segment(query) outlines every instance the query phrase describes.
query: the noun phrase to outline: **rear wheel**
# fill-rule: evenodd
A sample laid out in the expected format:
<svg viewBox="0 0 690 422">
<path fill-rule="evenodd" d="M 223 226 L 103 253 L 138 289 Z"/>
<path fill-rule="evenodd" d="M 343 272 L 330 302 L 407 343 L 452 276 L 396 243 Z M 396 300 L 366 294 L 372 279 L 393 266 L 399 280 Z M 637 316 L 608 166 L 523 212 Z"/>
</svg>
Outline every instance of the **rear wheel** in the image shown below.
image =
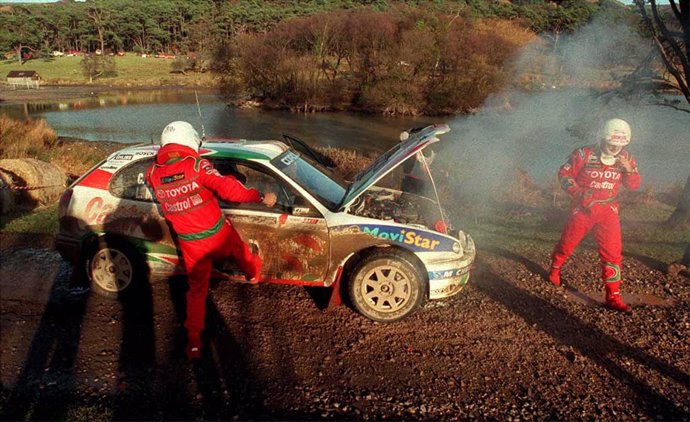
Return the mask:
<svg viewBox="0 0 690 422">
<path fill-rule="evenodd" d="M 349 296 L 356 309 L 366 317 L 379 322 L 394 322 L 406 317 L 415 311 L 426 299 L 427 283 L 421 272 L 413 262 L 400 251 L 392 250 L 383 250 L 374 252 L 362 260 L 355 268 L 349 283 Z"/>
<path fill-rule="evenodd" d="M 144 277 L 141 260 L 138 252 L 130 244 L 117 240 L 105 240 L 101 239 L 88 256 L 86 262 L 86 271 L 92 287 L 95 292 L 103 296 L 111 298 L 119 298 L 130 291 L 137 280 Z"/>
</svg>

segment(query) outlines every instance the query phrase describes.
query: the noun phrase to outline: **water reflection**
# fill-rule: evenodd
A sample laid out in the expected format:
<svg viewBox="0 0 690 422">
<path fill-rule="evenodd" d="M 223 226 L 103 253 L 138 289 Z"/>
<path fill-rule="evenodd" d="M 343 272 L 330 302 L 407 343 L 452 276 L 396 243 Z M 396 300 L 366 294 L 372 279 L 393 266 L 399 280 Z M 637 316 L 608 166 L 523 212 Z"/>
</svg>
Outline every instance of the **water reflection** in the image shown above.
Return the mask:
<svg viewBox="0 0 690 422">
<path fill-rule="evenodd" d="M 212 93 L 198 93 L 200 106 L 198 110 L 194 91 L 161 91 L 133 92 L 56 102 L 32 103 L 0 107 L 1 112 L 16 118 L 44 118 L 62 136 L 69 136 L 92 140 L 103 140 L 130 143 L 152 142 L 159 138 L 161 128 L 173 120 L 188 120 L 198 127 L 204 126 L 206 136 L 210 138 L 237 137 L 251 139 L 278 139 L 284 133 L 295 135 L 315 145 L 355 148 L 367 153 L 385 150 L 396 142 L 402 129 L 437 119 L 371 116 L 342 113 L 297 114 L 284 111 L 261 111 L 253 109 L 232 109 L 227 107 L 222 100 Z"/>
<path fill-rule="evenodd" d="M 137 91 L 124 91 L 113 94 L 106 93 L 92 94 L 83 98 L 55 101 L 35 102 L 23 104 L 17 104 L 3 105 L 0 109 L 2 113 L 18 119 L 26 118 L 54 111 L 66 111 L 116 107 L 122 106 L 144 104 L 173 103 L 195 103 L 195 96 L 193 91 L 183 90 L 150 90 L 145 92 Z M 199 95 L 199 102 L 220 102 L 214 95 L 208 93 Z"/>
<path fill-rule="evenodd" d="M 572 129 L 592 129 L 603 112 L 589 94 L 570 91 L 535 93 L 523 97 L 513 96 L 509 109 L 485 108 L 471 116 L 437 117 L 389 117 L 339 112 L 333 113 L 299 114 L 282 111 L 266 111 L 228 108 L 212 91 L 199 92 L 200 118 L 194 92 L 187 89 L 121 92 L 71 100 L 0 106 L 0 112 L 18 118 L 43 118 L 62 136 L 131 143 L 158 142 L 161 128 L 173 120 L 187 120 L 199 128 L 203 125 L 207 138 L 280 139 L 283 133 L 294 135 L 313 145 L 355 149 L 364 153 L 380 153 L 397 142 L 401 130 L 434 122 L 449 122 L 454 131 L 443 141 L 451 145 L 445 153 L 459 168 L 475 168 L 487 178 L 511 172 L 516 166 L 525 170 L 540 183 L 553 183 L 556 170 L 575 146 L 593 142 L 592 136 L 585 136 L 588 140 L 578 138 Z M 633 142 L 629 148 L 637 158 L 645 185 L 665 186 L 683 183 L 688 176 L 690 157 L 690 126 L 687 113 L 664 107 L 626 105 L 614 108 L 616 113 L 630 122 L 634 128 Z"/>
</svg>

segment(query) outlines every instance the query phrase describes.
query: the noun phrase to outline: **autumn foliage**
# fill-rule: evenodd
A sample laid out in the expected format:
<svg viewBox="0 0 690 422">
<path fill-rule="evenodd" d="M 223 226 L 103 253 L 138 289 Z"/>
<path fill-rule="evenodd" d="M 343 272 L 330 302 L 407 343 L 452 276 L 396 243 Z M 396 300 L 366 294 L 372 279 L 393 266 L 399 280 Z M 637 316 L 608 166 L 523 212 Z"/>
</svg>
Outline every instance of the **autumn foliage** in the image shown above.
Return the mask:
<svg viewBox="0 0 690 422">
<path fill-rule="evenodd" d="M 241 35 L 217 57 L 222 57 L 219 67 L 226 96 L 239 103 L 252 99 L 271 107 L 306 111 L 347 109 L 393 114 L 447 114 L 468 112 L 480 106 L 489 94 L 500 90 L 505 86 L 511 60 L 517 50 L 535 37 L 530 30 L 512 21 L 471 19 L 422 9 L 403 8 L 389 11 L 357 10 L 329 12 L 285 21 L 266 33 Z"/>
</svg>

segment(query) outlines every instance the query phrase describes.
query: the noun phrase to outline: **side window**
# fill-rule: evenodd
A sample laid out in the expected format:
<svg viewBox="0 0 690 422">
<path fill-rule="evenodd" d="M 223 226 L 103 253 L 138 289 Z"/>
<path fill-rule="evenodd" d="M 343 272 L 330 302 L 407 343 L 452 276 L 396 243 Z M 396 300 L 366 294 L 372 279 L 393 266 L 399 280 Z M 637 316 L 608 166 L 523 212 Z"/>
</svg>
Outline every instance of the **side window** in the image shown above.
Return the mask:
<svg viewBox="0 0 690 422">
<path fill-rule="evenodd" d="M 248 188 L 254 188 L 262 192 L 274 192 L 277 196 L 277 201 L 273 208 L 268 209 L 265 205 L 256 203 L 228 203 L 221 200 L 221 207 L 226 208 L 259 210 L 264 211 L 271 211 L 283 213 L 290 213 L 296 215 L 317 217 L 321 214 L 315 209 L 300 195 L 287 184 L 273 175 L 241 163 L 237 163 L 226 160 L 213 160 L 212 162 L 215 168 L 223 175 L 231 175 L 241 182 Z"/>
<path fill-rule="evenodd" d="M 137 161 L 119 170 L 112 178 L 109 186 L 109 190 L 112 195 L 124 199 L 146 201 L 150 202 L 153 200 L 151 191 L 146 183 L 145 177 L 145 173 L 148 168 L 153 162 L 154 158 L 149 158 Z"/>
</svg>

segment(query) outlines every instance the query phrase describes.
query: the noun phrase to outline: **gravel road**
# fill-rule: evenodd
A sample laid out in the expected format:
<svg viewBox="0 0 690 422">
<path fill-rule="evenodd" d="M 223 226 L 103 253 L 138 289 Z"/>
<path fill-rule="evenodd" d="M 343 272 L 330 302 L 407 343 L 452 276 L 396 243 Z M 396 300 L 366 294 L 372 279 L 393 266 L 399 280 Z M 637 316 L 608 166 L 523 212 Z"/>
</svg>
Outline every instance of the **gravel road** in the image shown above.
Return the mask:
<svg viewBox="0 0 690 422">
<path fill-rule="evenodd" d="M 294 286 L 215 284 L 208 307 L 207 347 L 200 363 L 193 365 L 184 361 L 180 322 L 185 279 L 154 280 L 126 302 L 110 301 L 87 291 L 81 294 L 68 288 L 71 269 L 53 249 L 39 245 L 5 247 L 0 258 L 1 398 L 2 420 L 145 420 L 149 419 L 414 420 L 497 419 L 689 420 L 690 408 L 690 282 L 685 276 L 668 276 L 643 257 L 624 257 L 625 299 L 636 305 L 632 314 L 620 314 L 602 308 L 596 253 L 589 248 L 577 253 L 564 276 L 571 286 L 568 290 L 553 287 L 542 281 L 549 251 L 538 249 L 515 252 L 498 248 L 480 250 L 477 269 L 464 292 L 448 300 L 430 302 L 406 320 L 388 325 L 371 322 L 345 306 L 325 310 L 323 293 Z"/>
</svg>

